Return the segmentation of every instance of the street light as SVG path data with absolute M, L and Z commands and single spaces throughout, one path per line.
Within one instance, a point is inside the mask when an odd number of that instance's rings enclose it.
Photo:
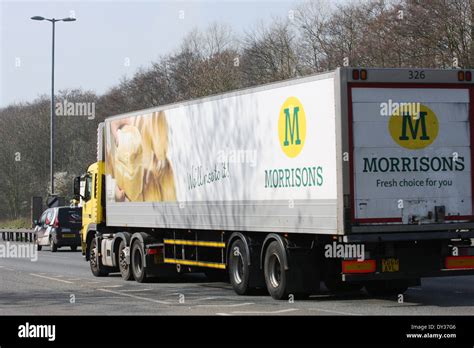
M 51 186 L 51 195 L 54 195 L 54 130 L 55 114 L 55 110 L 54 81 L 54 64 L 55 42 L 55 23 L 61 21 L 68 22 L 72 22 L 77 19 L 69 17 L 61 19 L 50 18 L 52 19 L 45 18 L 41 16 L 34 16 L 30 19 L 40 21 L 46 20 L 52 23 L 52 64 L 51 87 L 51 106 L 50 129 L 50 164 Z

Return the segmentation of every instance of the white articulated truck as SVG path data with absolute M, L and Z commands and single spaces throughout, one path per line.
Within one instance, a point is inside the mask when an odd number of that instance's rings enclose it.
M 466 70 L 382 69 L 343 68 L 330 72 L 111 117 L 98 127 L 98 161 L 90 166 L 85 174 L 75 179 L 74 192 L 83 202 L 82 249 L 94 275 L 101 276 L 120 271 L 123 278 L 144 282 L 151 277 L 173 272 L 204 272 L 213 279 L 227 276 L 237 294 L 247 294 L 256 289 L 266 289 L 275 299 L 286 299 L 289 295 L 306 296 L 318 290 L 322 280 L 331 291 L 362 288 L 375 295 L 401 293 L 409 286 L 419 285 L 421 277 L 474 275 L 474 250 L 471 241 L 474 236 L 472 149 L 474 120 L 472 71 Z

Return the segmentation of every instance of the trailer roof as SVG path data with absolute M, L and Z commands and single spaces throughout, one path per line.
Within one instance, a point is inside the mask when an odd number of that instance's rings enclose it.
M 341 67 L 334 70 L 313 74 L 306 76 L 268 83 L 252 87 L 243 88 L 227 92 L 158 106 L 137 110 L 107 117 L 106 121 L 164 110 L 168 110 L 185 106 L 253 93 L 270 89 L 319 80 L 333 78 L 339 73 L 343 81 L 349 83 L 418 83 L 431 84 L 436 83 L 467 84 L 472 84 L 473 81 L 459 80 L 459 73 L 462 72 L 464 76 L 467 71 L 472 75 L 474 70 L 464 69 L 435 69 L 413 68 L 375 68 L 353 67 Z M 365 81 L 360 79 L 355 80 L 352 73 L 354 70 L 367 72 Z

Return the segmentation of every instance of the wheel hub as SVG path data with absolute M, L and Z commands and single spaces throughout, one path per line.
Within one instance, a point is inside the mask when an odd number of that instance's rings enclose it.
M 237 260 L 236 259 L 237 264 L 235 268 L 233 273 L 234 279 L 238 285 L 242 283 L 243 273 L 243 259 L 241 254 L 239 252 L 238 256 L 234 256 Z
M 272 287 L 276 288 L 280 286 L 281 280 L 281 266 L 280 261 L 278 255 L 274 254 L 270 257 L 269 265 L 270 277 L 270 282 L 272 286 Z

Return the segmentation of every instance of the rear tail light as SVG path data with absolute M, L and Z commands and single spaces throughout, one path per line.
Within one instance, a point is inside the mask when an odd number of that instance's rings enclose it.
M 366 260 L 362 261 L 354 260 L 346 260 L 342 261 L 342 272 L 346 274 L 353 273 L 372 273 L 376 271 L 376 261 L 374 260 Z
M 457 73 L 458 77 L 458 81 L 466 81 L 471 82 L 472 80 L 472 72 L 470 71 L 458 71 Z
M 367 80 L 367 70 L 365 69 L 357 70 L 359 69 L 355 69 L 353 70 L 352 71 L 352 79 L 355 80 Z
M 356 69 L 352 71 L 352 76 L 353 80 L 359 80 L 360 76 L 359 70 L 356 70 Z
M 474 267 L 474 256 L 447 256 L 445 260 L 445 268 L 448 269 L 473 269 Z
M 53 224 L 53 227 L 58 228 L 59 228 L 59 223 L 58 216 L 56 216 Z
M 157 248 L 151 248 L 147 250 L 147 254 L 150 255 L 155 255 L 159 254 L 159 249 Z

